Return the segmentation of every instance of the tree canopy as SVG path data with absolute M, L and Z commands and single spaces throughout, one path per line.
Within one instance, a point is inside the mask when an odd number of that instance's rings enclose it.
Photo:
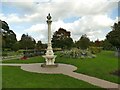
M 71 36 L 69 31 L 66 30 L 62 28 L 59 28 L 58 31 L 55 32 L 52 39 L 53 47 L 56 48 L 69 49 L 71 48 L 73 44 L 73 39 L 69 36 Z
M 19 41 L 20 43 L 20 48 L 23 49 L 34 49 L 35 47 L 36 42 L 34 38 L 33 38 L 27 34 L 28 35 L 23 34 L 21 37 L 21 40 Z
M 110 43 L 118 49 L 120 49 L 120 20 L 118 23 L 114 23 L 114 25 L 112 27 L 112 31 L 109 32 L 106 37 Z
M 36 48 L 37 50 L 46 49 L 47 48 L 47 44 L 43 44 L 42 41 L 39 40 L 36 44 Z
M 0 20 L 0 26 L 1 24 L 0 29 L 1 27 L 0 31 L 1 33 L 0 34 L 2 37 L 2 48 L 5 49 L 3 48 L 8 48 L 12 49 L 12 46 L 17 42 L 16 35 L 11 29 L 10 31 L 8 24 L 4 21 Z
M 80 39 L 76 42 L 76 46 L 79 48 L 83 49 L 87 49 L 89 47 L 90 43 L 90 41 L 86 34 L 84 35 L 82 35 Z

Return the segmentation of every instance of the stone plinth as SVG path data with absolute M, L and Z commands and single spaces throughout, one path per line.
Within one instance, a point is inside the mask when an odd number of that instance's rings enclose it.
M 45 58 L 46 64 L 47 65 L 54 65 L 54 60 L 55 62 L 56 55 L 44 55 L 43 57 Z
M 46 63 L 42 64 L 41 63 L 41 67 L 50 68 L 58 67 L 58 64 L 55 63 L 54 65 L 46 65 Z

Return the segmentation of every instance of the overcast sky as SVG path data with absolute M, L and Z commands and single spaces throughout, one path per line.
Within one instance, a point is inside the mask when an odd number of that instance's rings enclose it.
M 52 17 L 52 34 L 60 28 L 60 27 L 65 29 L 71 32 L 71 37 L 72 37 L 74 41 L 80 39 L 81 35 L 86 34 L 90 39 L 92 41 L 99 39 L 100 40 L 104 40 L 107 33 L 111 31 L 111 26 L 115 23 L 113 22 L 117 22 L 118 18 L 118 2 L 114 0 L 15 0 L 12 2 L 13 0 L 9 0 L 9 2 L 1 0 L 3 1 L 1 3 L 0 1 L 1 9 L 2 7 L 0 14 L 0 19 L 7 22 L 11 30 L 12 30 L 16 33 L 18 41 L 19 40 L 20 40 L 22 34 L 27 34 L 33 37 L 36 41 L 40 40 L 45 43 L 47 42 L 47 29 L 46 16 L 50 13 Z

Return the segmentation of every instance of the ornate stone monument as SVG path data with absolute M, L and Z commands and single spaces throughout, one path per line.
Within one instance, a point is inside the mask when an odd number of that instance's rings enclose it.
M 46 21 L 48 25 L 48 45 L 47 50 L 44 56 L 43 56 L 45 59 L 46 63 L 42 64 L 41 66 L 43 67 L 56 66 L 58 65 L 54 63 L 55 61 L 56 55 L 54 55 L 51 42 L 51 25 L 52 21 L 51 18 L 53 17 L 50 16 L 50 12 L 47 17 L 47 21 Z

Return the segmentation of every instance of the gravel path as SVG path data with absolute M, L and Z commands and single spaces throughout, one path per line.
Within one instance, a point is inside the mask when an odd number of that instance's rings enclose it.
M 48 68 L 42 67 L 41 66 L 42 63 L 35 63 L 33 64 L 0 64 L 0 65 L 9 66 L 21 66 L 21 69 L 29 72 L 41 73 L 54 74 L 62 74 L 67 75 L 74 78 L 85 81 L 86 82 L 87 82 L 96 86 L 102 87 L 103 88 L 107 88 L 111 89 L 112 88 L 116 88 L 113 90 L 120 90 L 118 87 L 120 87 L 120 85 L 115 83 L 114 83 L 104 80 L 94 77 L 93 77 L 86 75 L 74 72 L 72 71 L 74 71 L 78 68 L 72 65 L 64 64 L 58 64 L 58 67 L 52 67 Z

